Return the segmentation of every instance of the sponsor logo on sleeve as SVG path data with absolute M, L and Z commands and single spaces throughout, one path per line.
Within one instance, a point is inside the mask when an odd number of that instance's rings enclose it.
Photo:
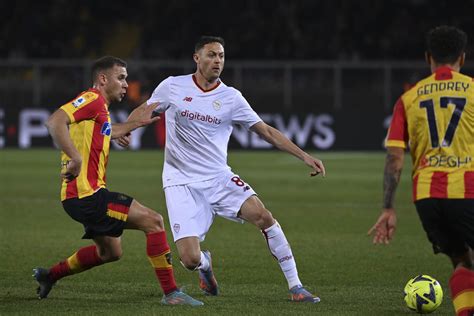
M 78 107 L 85 102 L 85 98 L 81 96 L 81 97 L 78 98 L 73 101 L 72 100 L 72 105 L 76 108 Z
M 110 136 L 111 134 L 112 127 L 110 123 L 108 122 L 104 122 L 101 128 L 101 134 L 105 136 Z

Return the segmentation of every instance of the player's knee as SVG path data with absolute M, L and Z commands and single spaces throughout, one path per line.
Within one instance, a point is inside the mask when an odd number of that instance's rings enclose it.
M 268 210 L 265 209 L 264 216 L 263 214 L 262 218 L 266 226 L 267 225 L 272 226 L 275 222 L 275 218 L 274 220 L 272 213 Z
M 146 233 L 151 233 L 164 231 L 164 221 L 162 216 L 158 213 L 152 210 L 147 208 L 146 210 L 146 214 L 143 218 L 141 222 L 142 222 L 142 230 Z
M 449 256 L 455 269 L 461 267 L 468 268 L 466 269 L 474 270 L 474 256 L 473 258 L 472 250 L 469 249 L 462 254 L 456 255 L 450 254 Z
M 163 231 L 164 229 L 164 221 L 162 216 L 158 213 L 150 209 L 149 212 L 148 216 L 149 218 L 149 222 L 152 230 L 155 232 Z
M 110 262 L 119 261 L 122 256 L 122 250 L 121 248 L 117 248 L 115 249 L 108 249 L 99 253 L 99 255 L 102 261 L 107 263 Z
M 108 257 L 108 262 L 112 262 L 120 260 L 122 256 L 122 252 L 116 252 L 118 253 L 114 253 L 110 254 L 109 259 Z
M 264 208 L 262 208 L 258 213 L 255 221 L 255 225 L 259 227 L 261 229 L 265 229 L 273 225 L 275 221 L 273 217 L 271 212 Z
M 195 256 L 185 255 L 180 258 L 181 262 L 182 265 L 187 269 L 193 271 L 197 269 L 199 267 L 201 258 L 199 257 L 201 256 Z

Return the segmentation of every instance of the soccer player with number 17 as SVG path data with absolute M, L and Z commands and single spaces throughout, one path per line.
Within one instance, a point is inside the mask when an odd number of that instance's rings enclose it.
M 396 189 L 399 182 L 404 159 L 404 151 L 409 145 L 413 166 L 413 196 L 418 214 L 435 253 L 443 253 L 450 257 L 454 270 L 449 283 L 455 309 L 457 316 L 471 316 L 474 310 L 474 167 L 472 159 L 474 154 L 474 83 L 472 78 L 458 72 L 464 62 L 467 37 L 463 31 L 455 27 L 441 26 L 428 32 L 426 59 L 431 68 L 432 74 L 419 82 L 415 86 L 400 97 L 396 104 L 386 143 L 387 155 L 384 174 L 383 203 L 383 211 L 369 233 L 374 233 L 373 243 L 388 244 L 395 232 L 397 219 L 393 203 Z

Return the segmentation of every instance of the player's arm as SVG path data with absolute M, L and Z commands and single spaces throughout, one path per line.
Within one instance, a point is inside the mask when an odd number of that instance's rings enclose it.
M 68 126 L 71 122 L 70 118 L 64 110 L 58 109 L 49 117 L 46 123 L 46 126 L 54 142 L 70 159 L 67 163 L 66 170 L 61 173 L 61 177 L 66 179 L 67 183 L 78 176 L 81 169 L 82 158 L 73 143 L 69 135 Z
M 373 242 L 375 244 L 381 243 L 388 244 L 391 239 L 392 239 L 396 229 L 397 221 L 396 212 L 394 206 L 395 193 L 399 183 L 404 161 L 404 148 L 396 147 L 387 147 L 387 153 L 384 170 L 383 183 L 383 207 L 382 212 L 374 225 L 368 232 L 369 235 L 374 233 Z
M 270 126 L 262 121 L 257 123 L 250 127 L 250 130 L 258 134 L 263 139 L 277 148 L 281 150 L 289 153 L 300 159 L 308 166 L 313 169 L 310 176 L 315 176 L 321 173 L 325 177 L 325 169 L 322 161 L 313 157 L 304 151 L 295 144 L 290 140 L 282 133 L 278 130 Z
M 387 152 L 384 171 L 383 190 L 383 210 L 394 210 L 394 203 L 395 193 L 399 183 L 403 166 L 404 160 L 404 149 L 397 147 L 388 147 Z
M 164 112 L 169 106 L 169 97 L 170 91 L 169 87 L 170 77 L 161 82 L 155 89 L 152 94 L 150 98 L 145 102 L 133 110 L 128 117 L 127 122 L 139 120 L 140 116 L 144 116 L 149 119 L 149 118 L 154 117 L 153 122 L 159 119 L 158 113 Z M 120 146 L 124 147 L 128 147 L 130 140 L 130 131 L 121 136 L 117 136 L 117 141 Z M 151 111 L 151 116 L 147 114 L 143 114 L 151 109 L 148 108 L 150 107 L 154 108 Z
M 137 128 L 151 124 L 160 119 L 159 116 L 152 117 L 153 112 L 157 107 L 159 103 L 150 104 L 148 106 L 146 102 L 141 105 L 132 111 L 126 122 L 120 123 L 114 123 L 112 126 L 112 133 L 111 138 L 114 139 L 125 137 L 132 131 Z

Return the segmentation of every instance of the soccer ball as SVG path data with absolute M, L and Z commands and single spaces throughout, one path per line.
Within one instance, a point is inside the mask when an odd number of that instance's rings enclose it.
M 427 275 L 418 275 L 408 281 L 404 289 L 405 298 L 404 299 L 408 308 L 421 314 L 430 313 L 436 310 L 442 304 L 443 294 L 442 287 L 438 281 L 432 277 Z

